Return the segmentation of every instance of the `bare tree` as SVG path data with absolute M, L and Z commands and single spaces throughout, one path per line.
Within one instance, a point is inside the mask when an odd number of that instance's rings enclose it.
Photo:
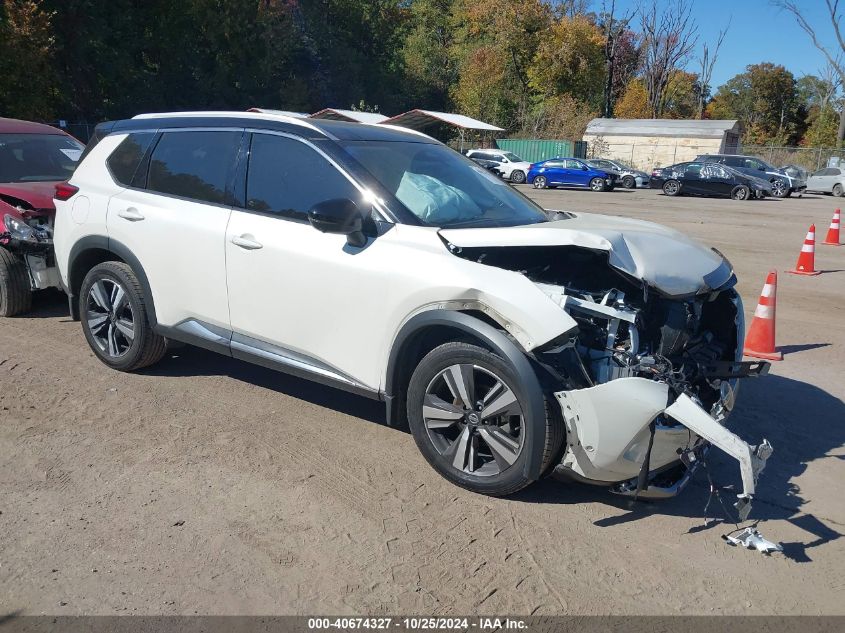
M 714 67 L 717 60 L 719 51 L 726 35 L 730 27 L 730 19 L 728 24 L 724 29 L 719 31 L 715 44 L 711 50 L 710 46 L 706 41 L 703 45 L 702 50 L 702 54 L 699 60 L 700 73 L 699 73 L 697 101 L 697 115 L 699 119 L 703 118 L 705 108 L 708 96 Z
M 829 19 L 833 27 L 840 50 L 835 54 L 826 46 L 821 43 L 817 35 L 817 27 L 812 25 L 796 2 L 792 0 L 774 0 L 774 4 L 792 13 L 800 27 L 807 33 L 815 47 L 825 56 L 829 65 L 834 68 L 839 77 L 841 83 L 845 86 L 845 63 L 843 63 L 841 55 L 845 52 L 845 39 L 841 27 L 841 17 L 839 9 L 839 0 L 825 0 Z M 841 108 L 840 113 L 840 119 L 837 134 L 837 140 L 840 146 L 845 138 L 845 108 Z
M 691 16 L 692 5 L 689 0 L 674 0 L 659 11 L 657 0 L 652 0 L 651 5 L 641 13 L 641 26 L 643 42 L 643 75 L 651 116 L 658 119 L 664 111 L 666 90 L 673 72 L 684 65 L 688 60 L 697 42 L 697 27 Z
M 602 0 L 602 17 L 605 40 L 605 62 L 606 80 L 604 94 L 603 116 L 610 119 L 613 115 L 613 84 L 616 65 L 616 58 L 619 40 L 636 14 L 636 9 L 627 12 L 617 19 L 615 15 L 616 7 L 616 0 L 610 0 L 609 7 L 607 0 Z
M 567 17 L 572 18 L 578 15 L 582 15 L 586 14 L 592 1 L 590 0 L 560 0 L 558 4 L 559 10 L 561 14 Z

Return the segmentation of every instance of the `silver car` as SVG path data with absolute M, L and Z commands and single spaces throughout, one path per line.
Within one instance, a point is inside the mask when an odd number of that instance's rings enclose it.
M 816 171 L 807 180 L 807 191 L 810 191 L 831 194 L 837 197 L 842 196 L 845 191 L 845 172 L 841 169 L 837 167 L 827 167 Z
M 616 177 L 617 181 L 625 188 L 633 189 L 639 187 L 649 188 L 650 177 L 647 173 L 636 169 L 616 160 L 606 159 L 591 159 L 586 161 L 591 166 L 607 171 Z

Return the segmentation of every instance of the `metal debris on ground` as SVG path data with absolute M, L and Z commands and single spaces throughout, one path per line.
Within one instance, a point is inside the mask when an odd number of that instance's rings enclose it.
M 735 546 L 741 546 L 750 549 L 755 549 L 765 554 L 770 554 L 775 551 L 781 552 L 784 550 L 780 544 L 772 542 L 764 538 L 755 527 L 748 527 L 741 531 L 738 535 L 734 536 L 730 534 L 723 535 L 724 540 L 730 545 Z

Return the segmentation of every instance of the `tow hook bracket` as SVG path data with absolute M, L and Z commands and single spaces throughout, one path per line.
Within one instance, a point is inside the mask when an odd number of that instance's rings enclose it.
M 765 554 L 770 554 L 775 551 L 779 552 L 783 552 L 783 548 L 780 544 L 772 542 L 764 538 L 755 527 L 749 527 L 742 530 L 737 536 L 728 535 L 724 535 L 723 538 L 729 545 L 736 546 L 740 546 L 749 549 L 754 549 Z

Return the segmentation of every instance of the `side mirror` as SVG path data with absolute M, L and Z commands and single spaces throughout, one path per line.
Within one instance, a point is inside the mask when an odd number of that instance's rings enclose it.
M 349 198 L 338 198 L 324 201 L 317 204 L 309 210 L 308 217 L 310 224 L 320 232 L 346 235 L 348 244 L 355 247 L 361 247 L 366 244 L 367 239 L 363 232 L 364 218 L 356 203 Z

